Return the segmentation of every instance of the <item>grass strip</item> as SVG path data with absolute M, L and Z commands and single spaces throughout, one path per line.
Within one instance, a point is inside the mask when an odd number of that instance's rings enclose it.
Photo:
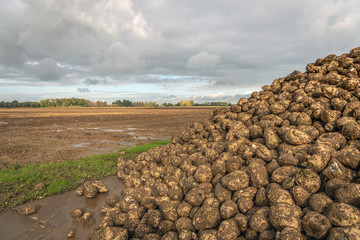
M 93 180 L 116 174 L 116 164 L 121 152 L 125 152 L 125 155 L 121 155 L 125 160 L 133 159 L 140 154 L 158 146 L 162 146 L 170 143 L 170 140 L 165 140 L 161 141 L 154 141 L 144 145 L 138 145 L 134 147 L 126 148 L 122 148 L 116 153 L 93 155 L 76 160 L 63 162 L 54 162 L 38 164 L 24 165 L 15 164 L 6 169 L 0 170 L 0 211 L 10 206 L 14 207 L 27 201 L 34 199 L 39 199 L 49 195 L 55 194 L 74 189 L 81 184 L 88 180 Z M 40 190 L 35 190 L 35 186 L 40 183 L 44 183 L 45 187 Z

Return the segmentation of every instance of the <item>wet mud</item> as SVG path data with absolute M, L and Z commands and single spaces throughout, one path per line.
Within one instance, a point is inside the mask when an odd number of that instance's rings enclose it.
M 32 109 L 0 109 L 0 169 L 4 169 L 16 163 L 21 164 L 26 164 L 73 160 L 77 158 L 94 154 L 116 152 L 119 148 L 145 144 L 154 140 L 168 139 L 181 132 L 193 123 L 207 120 L 214 109 L 213 108 L 151 109 L 129 108 L 58 108 Z M 95 226 L 99 224 L 100 218 L 100 209 L 106 197 L 115 194 L 120 196 L 123 184 L 114 176 L 102 180 L 110 189 L 109 193 L 101 193 L 94 200 L 76 196 L 74 191 L 48 197 L 30 202 L 7 211 L 0 216 L 0 240 L 57 239 L 65 239 L 70 229 L 74 229 L 76 233 L 76 239 L 87 239 L 87 235 L 93 232 Z M 83 208 L 85 212 L 91 211 L 94 215 L 95 221 L 94 226 L 84 226 L 80 223 L 74 222 L 69 213 L 76 208 Z M 25 216 L 21 212 L 22 208 L 30 203 L 37 207 L 37 213 Z
M 72 160 L 95 154 L 102 154 L 116 152 L 119 148 L 145 144 L 151 141 L 169 139 L 180 133 L 193 123 L 207 120 L 214 108 L 153 108 L 149 109 L 135 108 L 47 108 L 39 109 L 0 109 L 0 130 L 1 134 L 0 143 L 0 170 L 16 163 L 25 164 Z
M 87 239 L 89 234 L 93 232 L 95 227 L 100 224 L 101 217 L 100 212 L 106 198 L 110 195 L 116 195 L 121 196 L 121 192 L 124 186 L 120 180 L 115 176 L 111 176 L 100 180 L 109 188 L 109 193 L 101 193 L 96 197 L 92 199 L 88 199 L 84 196 L 76 196 L 75 190 L 61 194 L 47 197 L 43 199 L 35 200 L 15 208 L 9 211 L 4 214 L 0 215 L 0 240 L 50 240 L 67 239 L 67 235 L 70 229 L 75 230 L 75 239 Z M 93 224 L 85 224 L 75 221 L 71 216 L 71 212 L 76 208 L 84 209 L 84 212 L 91 212 L 95 221 Z M 36 207 L 37 211 L 36 213 L 29 215 L 22 214 L 22 209 L 28 205 L 32 205 Z

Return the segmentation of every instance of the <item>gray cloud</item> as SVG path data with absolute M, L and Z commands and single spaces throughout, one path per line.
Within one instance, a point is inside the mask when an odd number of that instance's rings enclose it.
M 67 70 L 59 65 L 54 59 L 48 58 L 47 58 L 40 60 L 38 63 L 29 65 L 28 68 L 29 72 L 33 73 L 38 79 L 46 81 L 56 81 L 63 77 L 67 72 Z
M 81 93 L 86 93 L 91 91 L 87 88 L 77 88 L 77 91 Z
M 140 61 L 137 55 L 136 51 L 132 51 L 129 47 L 118 41 L 114 43 L 104 52 L 101 61 L 95 62 L 92 66 L 94 70 L 105 74 L 133 72 L 139 67 Z
M 207 52 L 202 51 L 200 53 L 190 57 L 187 62 L 187 67 L 190 68 L 196 69 L 209 68 L 213 67 L 220 63 L 221 63 L 221 57 L 215 54 L 210 54 Z
M 100 82 L 98 81 L 100 80 L 96 79 L 87 78 L 87 79 L 82 82 L 88 86 L 91 85 L 96 85 Z
M 38 86 L 52 84 L 56 80 L 56 85 L 93 85 L 92 91 L 101 94 L 104 86 L 134 84 L 145 84 L 156 92 L 153 97 L 161 93 L 179 96 L 179 91 L 187 91 L 191 94 L 202 96 L 222 92 L 230 96 L 235 96 L 226 92 L 236 89 L 255 89 L 295 70 L 304 71 L 306 64 L 331 53 L 340 54 L 348 51 L 359 44 L 360 2 L 356 0 L 340 1 L 335 0 L 303 1 L 271 0 L 247 1 L 186 0 L 182 1 L 168 0 L 137 1 L 129 0 L 85 0 L 63 1 L 31 0 L 15 0 L 0 2 L 0 83 L 8 85 L 34 84 Z

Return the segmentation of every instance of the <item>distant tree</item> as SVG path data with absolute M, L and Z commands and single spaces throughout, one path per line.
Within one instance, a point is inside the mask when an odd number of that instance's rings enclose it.
M 129 107 L 133 105 L 132 101 L 128 100 L 125 100 L 124 98 L 123 102 L 123 106 L 128 107 Z
M 192 100 L 180 100 L 178 104 L 178 106 L 193 106 L 194 105 L 194 101 Z
M 189 100 L 185 101 L 185 106 L 193 106 L 194 102 L 193 100 Z
M 12 107 L 14 108 L 19 107 L 19 102 L 16 100 L 15 99 L 12 103 Z
M 159 105 L 155 102 L 150 102 L 152 101 L 148 102 L 144 102 L 136 101 L 138 102 L 133 102 L 133 107 L 158 107 Z
M 118 106 L 129 107 L 133 106 L 133 102 L 129 100 L 124 99 L 121 101 L 122 100 L 117 100 L 111 104 L 114 104 Z
M 116 100 L 116 101 L 111 104 L 113 104 L 119 106 L 123 106 L 123 102 L 120 100 Z
M 107 102 L 105 101 L 96 101 L 95 104 L 96 107 L 103 107 L 107 106 Z
M 162 103 L 161 106 L 167 107 L 174 106 L 172 103 Z

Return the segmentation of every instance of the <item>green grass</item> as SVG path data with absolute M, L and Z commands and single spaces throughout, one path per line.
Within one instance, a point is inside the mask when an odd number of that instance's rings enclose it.
M 125 153 L 126 154 L 121 157 L 126 160 L 131 159 L 132 159 L 141 153 L 146 152 L 149 150 L 158 146 L 166 145 L 170 143 L 170 140 L 163 140 L 161 141 L 154 141 L 149 143 L 145 145 L 138 145 L 134 147 L 128 148 L 123 148 L 119 149 L 119 152 L 124 151 Z
M 40 164 L 24 165 L 15 164 L 6 169 L 0 170 L 0 210 L 10 206 L 14 207 L 29 200 L 36 199 L 74 189 L 85 181 L 97 179 L 107 176 L 116 174 L 116 163 L 121 151 L 125 151 L 125 155 L 120 155 L 126 160 L 135 158 L 137 155 L 150 149 L 170 143 L 170 140 L 154 141 L 144 145 L 139 145 L 129 148 L 122 148 L 116 153 L 94 155 L 71 161 L 61 162 L 53 162 Z M 46 186 L 41 190 L 37 191 L 34 189 L 36 184 L 44 182 Z

